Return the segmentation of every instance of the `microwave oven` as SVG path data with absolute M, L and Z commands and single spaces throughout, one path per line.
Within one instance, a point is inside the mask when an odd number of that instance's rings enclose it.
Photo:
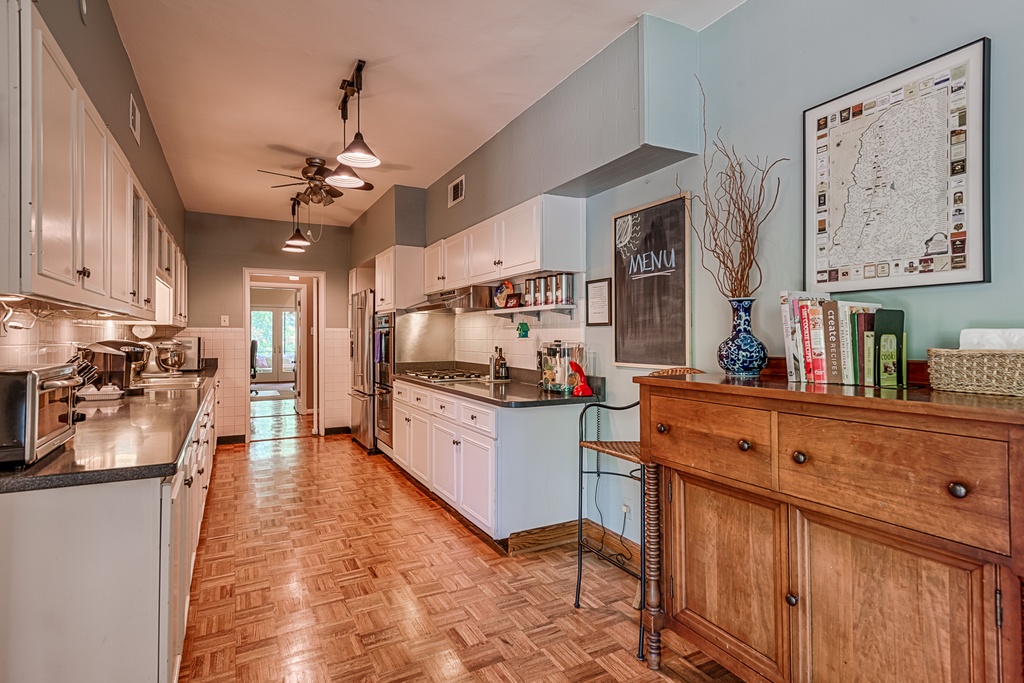
M 76 389 L 82 382 L 73 363 L 51 366 L 22 368 L 12 367 L 0 369 L 0 464 L 30 465 L 70 440 L 75 434 L 75 410 Z

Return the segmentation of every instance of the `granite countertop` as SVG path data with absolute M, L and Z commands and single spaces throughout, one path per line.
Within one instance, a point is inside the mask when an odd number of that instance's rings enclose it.
M 394 380 L 402 381 L 422 387 L 489 404 L 504 408 L 526 408 L 575 404 L 583 404 L 598 401 L 600 397 L 596 395 L 588 397 L 576 397 L 569 394 L 561 394 L 545 392 L 537 384 L 515 381 L 494 383 L 487 381 L 463 381 L 443 383 L 434 383 L 407 375 L 397 375 Z
M 88 417 L 77 425 L 75 436 L 66 445 L 21 471 L 0 471 L 0 494 L 13 492 L 150 478 L 161 478 L 174 475 L 181 465 L 189 433 L 200 417 L 198 411 L 214 383 L 212 372 L 203 371 L 206 380 L 200 388 L 146 391 L 142 396 L 127 396 L 115 401 L 82 401 L 75 408 Z

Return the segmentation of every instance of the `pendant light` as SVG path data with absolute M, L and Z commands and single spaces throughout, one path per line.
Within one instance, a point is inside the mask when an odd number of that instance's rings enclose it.
M 291 213 L 294 232 L 292 236 L 286 240 L 285 245 L 282 247 L 282 251 L 292 253 L 305 253 L 305 247 L 311 244 L 302 234 L 298 226 L 296 216 L 296 208 L 299 202 L 299 196 L 297 195 L 291 199 Z
M 352 141 L 337 158 L 339 162 L 355 168 L 370 168 L 379 166 L 381 162 L 366 143 L 361 133 L 361 104 L 362 72 L 365 62 L 359 59 L 353 77 L 357 106 L 357 131 Z
M 365 181 L 359 177 L 355 170 L 341 160 L 342 155 L 338 155 L 340 163 L 336 168 L 325 180 L 325 182 L 335 187 L 354 188 L 359 188 L 365 186 Z M 343 123 L 343 140 L 347 139 L 347 98 L 342 104 L 340 113 Z

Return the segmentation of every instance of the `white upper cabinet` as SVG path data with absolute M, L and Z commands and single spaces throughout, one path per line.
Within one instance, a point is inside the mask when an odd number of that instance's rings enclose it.
M 489 282 L 500 278 L 500 268 L 498 262 L 499 257 L 497 220 L 492 218 L 468 229 L 466 232 L 469 245 L 467 264 L 468 276 L 471 283 Z
M 424 248 L 401 245 L 396 245 L 375 256 L 375 309 L 379 312 L 383 312 L 406 308 L 422 301 L 424 297 Z
M 115 306 L 123 310 L 126 306 L 120 306 L 117 302 L 128 305 L 132 303 L 134 269 L 131 262 L 133 254 L 132 205 L 133 195 L 131 171 L 126 158 L 115 144 L 111 144 L 109 148 L 108 165 L 108 185 L 109 191 L 108 216 L 110 240 L 110 267 L 111 275 L 110 294 Z
M 468 271 L 468 230 L 454 236 L 441 240 L 425 248 L 424 253 L 424 293 L 429 294 L 465 286 L 470 282 Z
M 107 221 L 108 181 L 107 165 L 108 161 L 106 127 L 96 110 L 86 98 L 81 98 L 79 104 L 81 179 L 80 211 L 81 258 L 80 265 L 83 288 L 105 299 L 109 296 L 109 226 Z
M 445 290 L 444 279 L 444 239 L 429 246 L 424 249 L 424 293 L 429 294 L 439 292 Z

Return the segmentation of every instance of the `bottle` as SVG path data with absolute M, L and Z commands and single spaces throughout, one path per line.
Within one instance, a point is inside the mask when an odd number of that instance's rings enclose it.
M 500 380 L 505 380 L 509 379 L 509 370 L 506 359 L 504 358 L 502 350 L 500 347 L 496 347 L 496 357 L 494 361 L 494 374 L 493 379 Z
M 496 379 L 495 374 L 495 370 L 496 358 L 498 347 L 495 347 L 495 353 L 490 355 L 489 364 L 489 379 Z

